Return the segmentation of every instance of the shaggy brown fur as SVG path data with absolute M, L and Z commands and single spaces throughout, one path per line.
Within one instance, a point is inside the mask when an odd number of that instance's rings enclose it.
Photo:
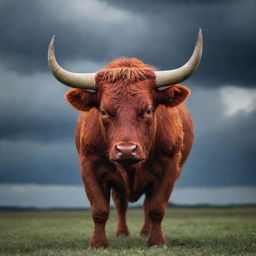
M 110 195 L 111 190 L 118 215 L 117 235 L 128 235 L 129 231 L 126 222 L 126 213 L 128 201 L 133 202 L 137 201 L 141 195 L 145 194 L 144 208 L 145 214 L 145 221 L 140 234 L 149 235 L 148 246 L 162 246 L 166 244 L 161 227 L 161 223 L 164 216 L 168 201 L 176 180 L 179 176 L 183 165 L 191 149 L 193 140 L 193 126 L 191 118 L 183 102 L 188 96 L 190 92 L 186 87 L 178 85 L 173 86 L 163 91 L 158 91 L 155 86 L 155 76 L 153 68 L 134 58 L 132 59 L 123 58 L 114 61 L 108 65 L 96 75 L 96 93 L 91 93 L 81 89 L 70 90 L 66 95 L 67 101 L 81 112 L 78 122 L 76 136 L 76 143 L 81 165 L 81 173 L 87 195 L 91 204 L 94 224 L 94 233 L 89 246 L 95 248 L 108 246 L 105 230 L 105 224 L 108 218 Z M 121 157 L 117 149 L 121 145 L 129 156 Z M 136 156 L 132 155 L 130 149 L 131 145 L 136 148 Z

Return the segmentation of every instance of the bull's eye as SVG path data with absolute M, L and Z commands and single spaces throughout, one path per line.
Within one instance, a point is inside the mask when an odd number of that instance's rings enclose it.
M 115 117 L 114 113 L 110 113 L 105 110 L 100 110 L 102 118 L 104 117 L 105 118 L 106 117 L 110 119 L 116 118 Z
M 99 111 L 101 112 L 102 116 L 107 116 L 107 112 L 104 110 Z
M 153 112 L 152 108 L 148 108 L 150 109 L 147 109 L 145 113 L 148 115 L 151 115 Z

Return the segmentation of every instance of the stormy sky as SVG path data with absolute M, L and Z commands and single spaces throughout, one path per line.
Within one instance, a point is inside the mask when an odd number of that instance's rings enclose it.
M 167 0 L 152 1 L 98 0 L 37 0 L 14 1 L 0 0 L 0 57 L 0 184 L 26 184 L 81 185 L 79 166 L 73 141 L 73 137 L 78 113 L 65 102 L 63 95 L 69 89 L 55 80 L 49 71 L 47 63 L 47 48 L 52 35 L 56 34 L 56 53 L 58 61 L 65 68 L 74 72 L 96 72 L 113 59 L 124 56 L 136 57 L 160 70 L 176 68 L 184 64 L 192 54 L 198 28 L 202 27 L 204 39 L 203 57 L 198 71 L 189 79 L 182 83 L 191 89 L 193 95 L 186 101 L 194 120 L 196 137 L 192 153 L 183 170 L 183 174 L 177 184 L 178 187 L 203 187 L 256 186 L 256 24 L 256 2 L 252 0 L 237 1 Z

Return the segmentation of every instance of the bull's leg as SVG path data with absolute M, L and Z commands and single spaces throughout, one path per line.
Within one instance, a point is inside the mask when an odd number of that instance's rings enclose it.
M 83 169 L 82 172 L 82 176 L 85 187 L 85 190 L 91 205 L 91 209 L 94 225 L 94 229 L 93 236 L 90 242 L 90 248 L 103 248 L 108 247 L 108 244 L 105 232 L 105 225 L 109 216 L 110 189 L 108 183 L 102 179 L 98 179 L 95 175 L 95 172 L 90 171 L 90 169 Z
M 87 195 L 90 201 L 92 210 L 92 216 L 94 224 L 94 229 L 93 236 L 90 242 L 90 247 L 93 248 L 99 248 L 104 247 L 102 248 L 108 247 L 108 244 L 105 232 L 105 225 L 109 216 L 109 206 L 110 190 L 107 186 L 99 187 L 100 186 L 89 187 L 89 189 L 87 185 L 86 189 Z
M 150 234 L 151 228 L 151 224 L 148 212 L 149 202 L 145 196 L 143 207 L 144 209 L 144 224 L 141 230 L 141 235 L 146 235 L 146 236 Z
M 149 195 L 146 195 L 146 199 L 148 202 L 148 216 L 151 222 L 151 228 L 150 235 L 148 241 L 148 245 L 149 247 L 154 246 L 164 246 L 166 243 L 166 241 L 163 234 L 161 224 L 165 214 L 166 209 L 168 204 L 168 200 L 174 185 L 173 183 L 169 183 L 165 181 L 165 183 L 159 184 L 155 184 L 155 185 L 150 192 Z
M 107 187 L 93 187 L 92 189 L 87 187 L 86 190 L 89 199 L 91 203 L 92 212 L 92 216 L 94 224 L 94 229 L 93 236 L 90 242 L 90 247 L 93 248 L 99 248 L 103 247 L 104 248 L 108 247 L 108 243 L 105 232 L 105 225 L 109 216 L 109 207 L 110 189 Z M 93 196 L 91 196 L 91 191 L 93 194 Z
M 116 209 L 118 217 L 118 221 L 116 233 L 117 236 L 128 236 L 129 234 L 129 233 L 126 221 L 126 215 L 128 204 L 127 200 L 124 195 L 122 195 L 118 193 L 114 190 L 112 190 L 112 196 Z

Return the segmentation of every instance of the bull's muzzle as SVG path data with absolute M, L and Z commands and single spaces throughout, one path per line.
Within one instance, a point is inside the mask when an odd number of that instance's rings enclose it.
M 122 164 L 135 164 L 143 160 L 144 160 L 144 158 L 141 146 L 139 144 L 129 143 L 118 143 L 113 146 L 110 157 L 111 160 L 114 161 L 118 162 Z

